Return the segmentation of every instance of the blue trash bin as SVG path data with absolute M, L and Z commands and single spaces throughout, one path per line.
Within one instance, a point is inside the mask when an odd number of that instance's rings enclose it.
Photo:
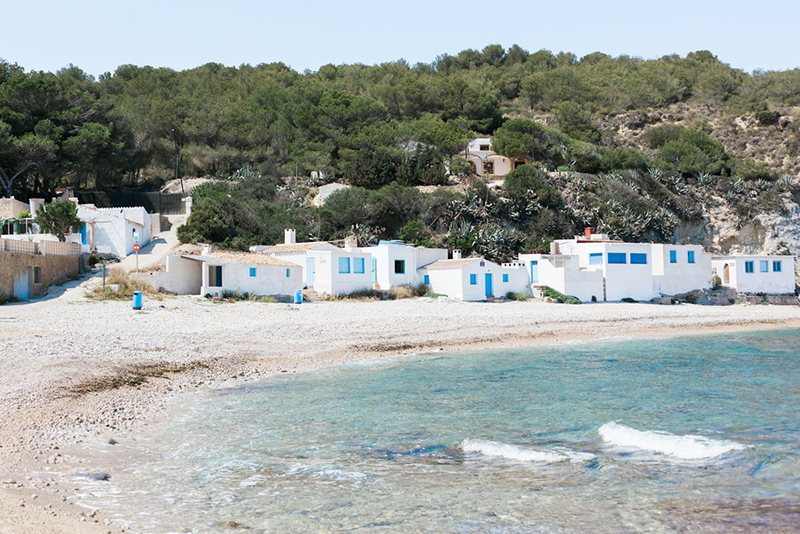
M 133 297 L 132 306 L 134 310 L 140 310 L 142 307 L 142 292 L 140 291 L 135 291 L 133 295 Z
M 295 294 L 294 301 L 295 304 L 299 304 L 302 303 L 302 291 L 300 290 L 296 290 Z

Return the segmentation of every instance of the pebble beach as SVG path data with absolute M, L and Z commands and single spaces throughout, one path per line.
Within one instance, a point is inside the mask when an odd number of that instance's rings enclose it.
M 464 303 L 435 299 L 413 299 L 394 301 L 339 301 L 296 304 L 247 302 L 215 303 L 195 297 L 146 298 L 142 310 L 133 310 L 130 302 L 88 300 L 85 295 L 91 280 L 58 288 L 42 300 L 0 306 L 0 534 L 22 532 L 122 532 L 103 511 L 83 508 L 76 496 L 81 491 L 77 484 L 65 485 L 61 473 L 79 473 L 91 477 L 113 476 L 113 446 L 128 441 L 166 411 L 171 399 L 200 389 L 229 387 L 278 373 L 297 373 L 337 364 L 418 353 L 578 342 L 600 338 L 672 336 L 761 328 L 795 328 L 800 326 L 800 308 L 792 306 L 735 305 L 726 307 L 613 303 L 570 305 L 541 302 Z M 96 457 L 99 445 L 110 451 L 103 459 Z

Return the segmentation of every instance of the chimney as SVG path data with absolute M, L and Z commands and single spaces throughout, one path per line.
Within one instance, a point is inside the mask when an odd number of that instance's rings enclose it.
M 44 204 L 44 199 L 38 198 L 30 198 L 29 201 L 30 211 L 32 216 L 35 217 L 37 211 L 39 207 L 40 206 Z
M 296 243 L 296 230 L 294 229 L 285 229 L 284 234 L 285 232 L 285 237 L 284 244 L 288 244 L 287 245 Z
M 550 254 L 553 255 L 558 255 L 559 253 L 559 244 L 555 241 L 554 241 L 550 243 Z
M 352 235 L 345 238 L 345 249 L 350 250 L 351 250 L 358 247 L 357 237 L 353 235 Z
M 594 228 L 590 227 L 585 227 L 585 231 L 584 229 L 586 239 L 587 238 L 590 239 L 594 230 Z
M 202 252 L 201 255 L 210 255 L 212 252 L 213 248 L 211 244 L 203 244 Z
M 455 250 L 453 250 L 453 258 L 454 260 L 461 259 L 461 251 L 457 249 Z

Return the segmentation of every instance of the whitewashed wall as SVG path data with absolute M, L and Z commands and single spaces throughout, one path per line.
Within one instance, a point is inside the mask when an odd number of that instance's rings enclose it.
M 723 285 L 734 288 L 738 291 L 745 293 L 790 294 L 795 293 L 795 260 L 794 256 L 741 255 L 743 256 L 717 257 L 712 258 L 712 266 L 723 281 Z M 725 264 L 729 265 L 730 281 L 726 283 L 724 279 Z M 746 264 L 749 260 L 753 262 L 753 273 L 746 273 Z M 773 262 L 781 261 L 781 272 L 775 272 Z M 767 272 L 761 272 L 761 261 L 767 261 Z
M 705 253 L 700 245 L 677 245 L 651 244 L 652 255 L 654 291 L 666 295 L 673 295 L 711 287 L 712 268 L 711 255 Z M 670 251 L 675 251 L 676 263 L 670 263 Z M 689 252 L 694 252 L 694 263 L 689 263 Z

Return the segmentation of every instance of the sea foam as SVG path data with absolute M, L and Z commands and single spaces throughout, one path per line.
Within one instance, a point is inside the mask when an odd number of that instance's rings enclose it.
M 642 431 L 627 427 L 614 422 L 610 422 L 601 426 L 599 430 L 600 437 L 607 443 L 620 447 L 630 448 L 659 453 L 673 458 L 689 460 L 714 458 L 730 452 L 745 449 L 745 445 L 725 440 L 714 440 L 700 435 L 678 435 L 657 431 Z
M 595 455 L 565 450 L 552 449 L 538 450 L 516 446 L 499 442 L 480 440 L 465 440 L 461 445 L 461 449 L 466 453 L 479 453 L 485 456 L 525 462 L 549 463 L 572 462 L 581 462 L 593 459 Z

